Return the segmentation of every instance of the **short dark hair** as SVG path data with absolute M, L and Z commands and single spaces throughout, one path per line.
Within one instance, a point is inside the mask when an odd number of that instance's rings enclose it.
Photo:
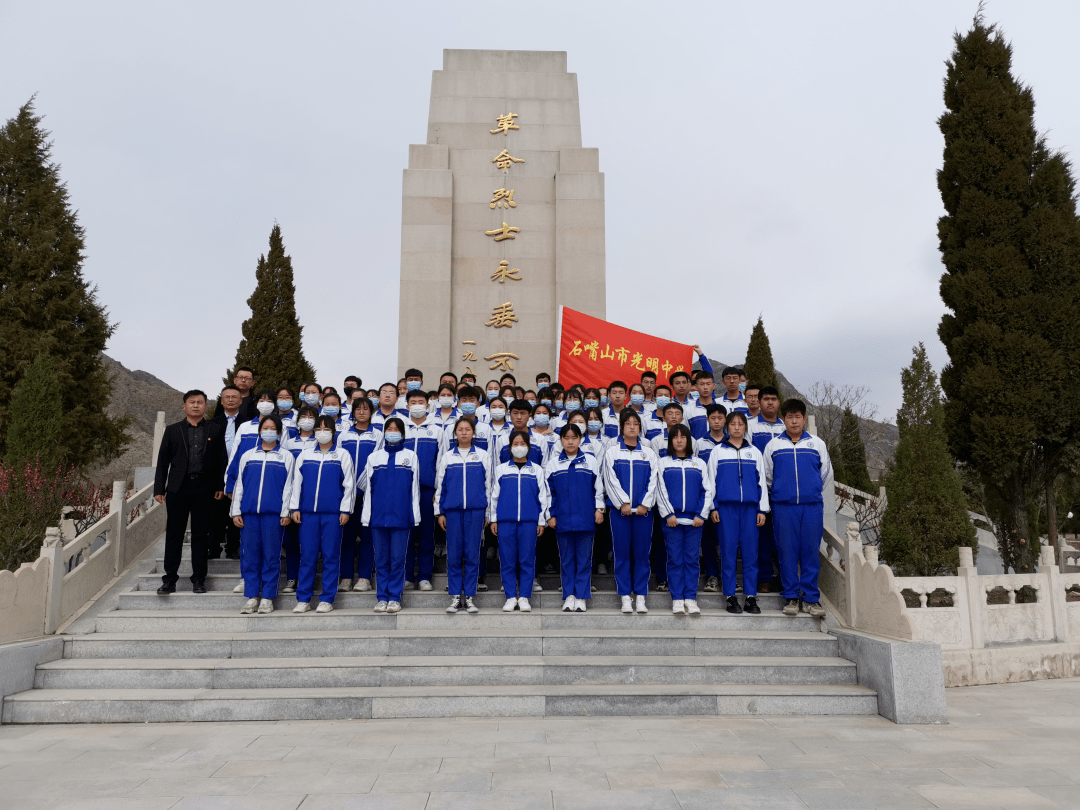
M 685 371 L 677 371 L 668 376 L 669 382 L 673 384 L 676 379 L 680 377 L 685 377 L 689 383 L 691 380 L 690 374 Z
M 419 377 L 423 380 L 423 372 L 418 369 L 414 368 L 410 368 L 405 371 L 404 380 L 411 376 Z
M 765 386 L 760 388 L 759 393 L 759 397 L 769 396 L 769 395 L 777 397 L 779 400 L 780 394 L 776 387 L 772 386 Z
M 725 367 L 721 375 L 722 378 L 730 375 L 734 375 L 738 376 L 742 374 L 742 370 L 736 367 L 729 366 Z
M 697 382 L 704 378 L 710 379 L 714 379 L 714 375 L 710 372 L 705 370 L 701 370 L 696 373 L 694 381 Z
M 363 406 L 367 407 L 370 413 L 374 412 L 374 407 L 367 397 L 361 397 L 353 401 L 350 412 L 354 415 L 358 409 Z
M 254 379 L 255 373 L 253 369 L 249 367 L 245 366 L 241 366 L 236 369 L 234 376 L 240 372 L 245 371 L 251 374 Z
M 681 414 L 684 410 L 681 404 L 676 401 L 673 401 L 664 406 L 662 410 L 665 414 L 669 410 L 673 409 L 677 409 Z
M 581 438 L 582 434 L 580 427 L 572 422 L 567 422 L 562 428 L 560 432 L 560 437 L 565 437 L 568 433 L 571 435 L 575 435 Z
M 362 383 L 362 379 L 354 375 L 350 375 L 345 377 L 343 382 L 348 383 L 351 381 L 356 383 L 356 388 L 360 387 Z
M 656 373 L 650 370 L 647 370 L 642 373 L 640 378 L 643 382 L 646 378 L 657 379 Z
M 628 388 L 626 383 L 621 380 L 616 380 L 611 382 L 607 388 L 609 393 L 614 388 L 621 388 L 625 391 Z
M 438 389 L 437 394 L 441 395 L 443 391 L 448 391 L 452 394 L 456 394 L 454 387 L 448 383 L 443 383 Z
M 269 388 L 263 388 L 255 398 L 256 403 L 266 397 L 270 402 L 276 402 L 276 391 Z
M 541 378 L 546 378 L 550 382 L 551 378 L 551 374 L 546 372 L 541 372 L 536 375 L 535 381 L 538 385 Z
M 197 389 L 191 389 L 183 394 L 183 402 L 186 402 L 190 398 L 194 396 L 203 396 L 204 401 L 208 399 L 204 391 Z
M 475 386 L 465 385 L 457 390 L 457 396 L 459 400 L 463 397 L 471 397 L 478 400 L 483 398 L 482 392 Z
M 396 393 L 397 391 L 397 384 L 392 382 L 385 382 L 379 386 L 379 392 L 381 395 L 382 390 L 388 387 L 393 388 Z
M 806 414 L 806 406 L 803 401 L 795 398 L 790 398 L 785 400 L 781 408 L 781 415 L 786 416 L 791 413 L 799 413 L 805 416 Z
M 658 384 L 653 392 L 655 393 L 659 392 L 661 389 L 665 390 L 670 394 L 672 390 L 669 385 L 662 384 Z
M 515 386 L 517 381 L 515 376 L 508 372 L 502 375 L 499 379 L 500 386 L 504 380 L 509 379 Z
M 527 400 L 521 399 L 514 399 L 509 406 L 509 411 L 519 410 L 520 411 L 525 411 L 531 414 L 533 409 Z
M 316 419 L 319 415 L 318 410 L 313 406 L 304 403 L 297 412 L 297 420 L 305 416 L 309 416 Z
M 316 418 L 315 430 L 321 427 L 329 427 L 332 432 L 336 434 L 336 421 L 333 416 L 325 415 L 321 415 Z
M 748 420 L 746 416 L 747 415 L 740 411 L 734 411 L 727 419 L 728 425 L 737 418 L 742 420 L 744 428 L 748 428 Z
M 752 390 L 757 391 L 760 397 L 761 390 L 761 386 L 754 384 L 748 384 L 744 390 L 744 394 Z
M 282 423 L 280 417 L 276 414 L 272 413 L 261 417 L 258 425 L 260 433 L 266 421 L 271 421 L 279 434 L 279 438 L 282 431 Z
M 426 404 L 429 400 L 429 396 L 428 393 L 420 389 L 408 391 L 406 395 L 406 403 L 409 403 L 413 398 L 422 397 Z
M 726 407 L 715 402 L 706 406 L 705 410 L 707 417 L 715 413 L 722 413 L 726 418 L 728 413 Z
M 225 391 L 232 390 L 238 392 L 236 393 L 241 393 L 239 389 L 235 386 L 230 384 L 225 386 L 220 390 L 222 395 Z M 220 393 L 219 396 L 220 399 Z M 186 400 L 186 394 L 185 397 Z
M 531 438 L 528 431 L 514 430 L 509 434 L 507 444 L 508 447 L 512 446 L 513 442 L 516 437 L 522 437 L 525 441 L 527 446 L 531 449 Z
M 385 420 L 383 426 L 383 431 L 384 435 L 391 426 L 396 425 L 399 432 L 404 436 L 405 430 L 403 421 L 399 416 L 394 416 Z
M 292 389 L 287 386 L 279 386 L 275 392 L 275 396 L 278 395 L 283 391 L 287 392 L 291 398 L 295 395 Z
M 475 374 L 467 373 L 461 376 L 460 380 L 463 381 L 466 379 L 471 379 L 475 384 L 476 378 Z
M 625 423 L 632 418 L 638 420 L 639 430 L 642 428 L 642 421 L 639 413 L 631 408 L 625 408 L 620 412 L 619 419 L 619 435 L 622 436 Z
M 464 423 L 468 424 L 472 429 L 475 436 L 476 433 L 475 416 L 467 415 L 463 415 L 456 420 L 454 424 L 453 433 L 456 434 L 457 427 L 461 424 Z
M 447 371 L 440 375 L 440 379 L 448 376 L 453 378 L 454 381 L 457 382 L 459 378 L 453 371 Z
M 674 448 L 673 441 L 674 437 L 681 435 L 685 436 L 687 440 L 687 444 L 684 458 L 690 458 L 693 454 L 693 441 L 692 434 L 685 424 L 680 423 L 673 426 L 669 429 L 667 448 L 668 456 L 672 458 L 679 458 Z

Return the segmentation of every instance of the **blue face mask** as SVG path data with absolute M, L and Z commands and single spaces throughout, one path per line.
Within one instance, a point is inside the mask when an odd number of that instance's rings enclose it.
M 300 397 L 305 403 L 314 407 L 318 407 L 319 403 L 319 394 L 304 394 Z
M 260 437 L 263 442 L 269 444 L 273 444 L 277 443 L 279 436 L 277 430 L 265 430 L 260 432 Z
M 634 406 L 640 406 L 644 404 L 645 398 L 643 394 L 633 394 L 630 396 L 631 404 Z
M 384 434 L 384 440 L 387 444 L 394 445 L 399 444 L 402 440 L 402 434 L 398 432 L 388 432 Z
M 607 406 L 609 403 L 609 399 L 606 395 L 602 395 L 601 397 L 601 401 L 600 402 L 601 406 Z
M 748 384 L 745 382 L 740 382 L 738 386 L 738 391 L 739 389 L 740 393 L 744 393 Z
M 339 414 L 340 408 L 339 406 L 324 406 L 321 410 L 322 415 L 335 416 L 335 417 Z
M 420 390 L 422 386 L 422 381 L 410 380 L 406 382 L 407 390 L 412 391 Z
M 291 410 L 293 406 L 293 402 L 291 399 L 287 400 L 278 399 L 276 403 L 277 406 L 280 411 L 287 411 Z
M 540 427 L 545 427 L 549 424 L 550 418 L 548 414 L 538 414 L 533 417 L 534 424 Z
M 570 413 L 575 412 L 579 410 L 581 406 L 579 402 L 573 400 L 565 401 L 565 410 Z
M 486 397 L 488 401 L 495 399 L 499 394 L 498 390 L 486 390 Z
M 530 405 L 530 407 L 535 408 L 537 404 L 536 400 L 534 399 L 530 399 L 526 401 L 528 401 Z
M 560 411 L 564 410 L 564 402 L 556 400 L 553 405 L 556 411 Z
M 592 434 L 598 434 L 603 424 L 598 420 L 589 420 L 587 424 L 588 428 L 588 432 Z
M 671 398 L 667 396 L 656 396 L 656 404 L 657 410 L 660 410 L 671 402 Z
M 463 414 L 467 415 L 471 415 L 475 414 L 477 404 L 473 402 L 463 402 L 458 405 Z
M 541 398 L 540 403 L 549 407 L 553 406 L 552 405 L 552 400 L 548 399 L 542 399 Z
M 599 407 L 600 403 L 599 400 L 593 399 L 584 399 L 584 408 L 594 408 Z
M 368 398 L 374 408 L 377 408 L 379 404 L 379 400 L 377 396 L 372 396 Z

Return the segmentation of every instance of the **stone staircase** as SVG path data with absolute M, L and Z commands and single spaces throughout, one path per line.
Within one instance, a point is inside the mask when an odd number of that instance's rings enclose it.
M 594 577 L 597 590 L 587 613 L 562 613 L 558 577 L 540 577 L 545 591 L 534 595 L 532 613 L 501 613 L 504 600 L 496 574 L 486 576 L 491 591 L 478 594 L 479 615 L 446 615 L 445 575 L 436 574 L 433 592 L 406 592 L 401 614 L 374 615 L 375 593 L 341 593 L 331 614 L 292 614 L 293 595 L 278 596 L 271 616 L 239 615 L 245 597 L 231 593 L 240 579 L 237 561 L 211 560 L 206 595 L 183 592 L 158 598 L 160 559 L 120 598 L 117 607 L 96 617 L 96 633 L 66 637 L 64 658 L 38 666 L 34 689 L 4 699 L 3 723 L 133 722 L 553 715 L 877 714 L 877 693 L 857 684 L 855 664 L 839 657 L 837 642 L 815 618 L 782 616 L 778 595 L 761 595 L 761 616 L 726 614 L 721 595 L 700 593 L 701 617 L 672 616 L 668 594 L 650 594 L 648 615 L 621 615 L 612 577 Z M 191 570 L 181 567 L 181 588 Z

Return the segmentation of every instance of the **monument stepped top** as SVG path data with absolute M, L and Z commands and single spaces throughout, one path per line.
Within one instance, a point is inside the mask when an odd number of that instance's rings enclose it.
M 465 72 L 520 72 L 543 73 L 567 73 L 567 55 L 565 51 L 472 50 L 461 49 L 443 49 L 443 70 Z

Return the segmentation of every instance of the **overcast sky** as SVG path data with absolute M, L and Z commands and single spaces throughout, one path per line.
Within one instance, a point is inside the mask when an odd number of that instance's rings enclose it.
M 899 374 L 916 342 L 925 341 L 937 370 L 946 358 L 935 332 L 941 315 L 936 220 L 943 213 L 934 178 L 941 161 L 942 80 L 954 30 L 968 30 L 977 2 L 571 3 L 456 2 L 306 3 L 33 3 L 3 0 L 4 68 L 0 84 L 0 116 L 9 119 L 34 92 L 87 237 L 86 274 L 119 326 L 106 351 L 129 368 L 145 369 L 178 388 L 217 389 L 235 354 L 257 263 L 276 220 L 293 260 L 305 352 L 326 383 L 356 372 L 372 385 L 395 376 L 402 174 L 409 144 L 425 141 L 431 71 L 442 68 L 442 48 L 565 50 L 580 91 L 583 146 L 598 147 L 606 182 L 608 319 L 619 324 L 701 346 L 719 361 L 742 361 L 754 320 L 762 313 L 778 368 L 804 390 L 817 380 L 868 385 L 882 413 L 892 419 L 901 400 Z M 1076 79 L 1080 74 L 1080 3 L 991 0 L 985 13 L 1014 43 L 1014 72 L 1035 88 L 1038 125 L 1057 147 L 1072 152 L 1080 140 Z

